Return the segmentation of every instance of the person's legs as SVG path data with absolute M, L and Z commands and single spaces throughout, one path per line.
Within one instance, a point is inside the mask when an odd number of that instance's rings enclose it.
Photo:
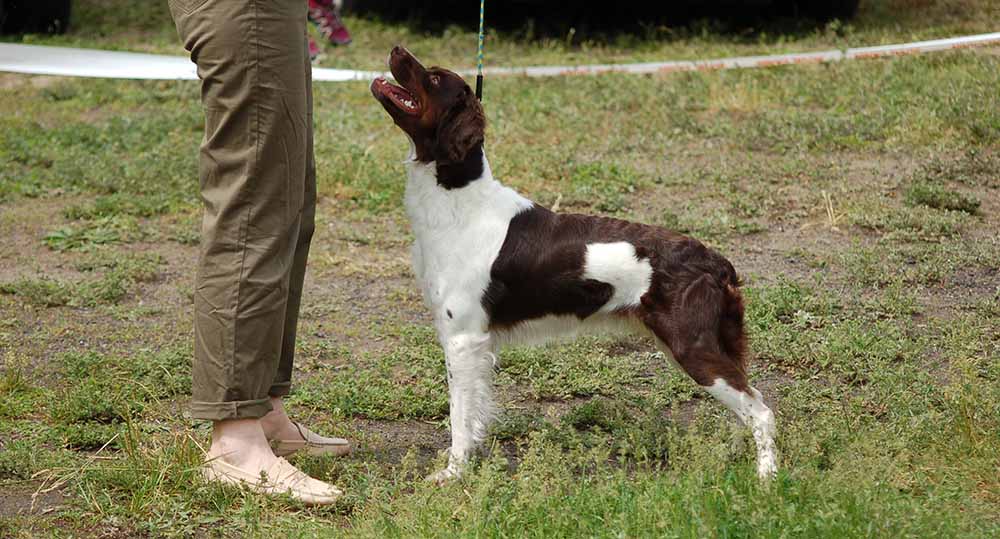
M 308 97 L 309 79 L 302 65 L 309 65 L 305 43 L 305 5 L 301 0 L 239 1 L 207 0 L 170 0 L 170 6 L 180 36 L 198 67 L 206 116 L 206 132 L 201 151 L 200 170 L 205 211 L 202 230 L 202 246 L 195 291 L 195 358 L 193 370 L 193 418 L 214 420 L 213 441 L 208 457 L 219 457 L 234 465 L 265 470 L 276 458 L 271 452 L 260 419 L 273 409 L 271 394 L 281 362 L 290 376 L 291 357 L 282 362 L 289 308 L 297 312 L 314 211 L 315 181 L 307 179 L 311 158 L 311 120 Z M 296 299 L 289 302 L 293 287 Z
M 289 393 L 294 360 L 298 321 L 307 261 L 315 228 L 316 201 L 317 197 L 313 134 L 313 125 L 311 75 L 311 63 L 306 55 L 301 65 L 306 75 L 305 100 L 306 122 L 304 145 L 304 176 L 302 209 L 288 285 L 288 297 L 283 316 L 283 329 L 278 367 L 268 392 L 270 397 L 283 397 Z
M 308 255 L 315 228 L 315 216 L 317 199 L 313 134 L 313 103 L 311 81 L 311 63 L 306 55 L 302 65 L 306 76 L 305 99 L 306 105 L 305 156 L 303 201 L 293 261 L 288 282 L 288 294 L 284 312 L 281 348 L 277 371 L 268 392 L 272 410 L 260 420 L 266 439 L 290 441 L 302 440 L 304 431 L 314 451 L 324 449 L 341 455 L 351 449 L 347 440 L 324 437 L 306 430 L 300 425 L 293 424 L 281 402 L 290 390 L 299 314 Z

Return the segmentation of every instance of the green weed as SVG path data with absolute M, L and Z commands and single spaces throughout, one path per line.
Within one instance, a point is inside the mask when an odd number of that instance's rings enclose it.
M 1000 153 L 994 149 L 973 147 L 956 157 L 938 157 L 923 165 L 917 176 L 917 180 L 940 183 L 956 182 L 971 186 L 980 186 L 995 189 L 1000 187 Z
M 950 243 L 897 243 L 889 241 L 882 241 L 870 246 L 855 245 L 829 257 L 835 267 L 843 268 L 855 283 L 863 286 L 872 285 L 883 287 L 899 282 L 907 284 L 943 284 L 953 274 L 964 269 L 991 268 L 1000 260 L 1000 245 L 994 243 L 979 241 L 968 244 L 960 242 Z
M 607 431 L 611 431 L 621 427 L 622 423 L 629 418 L 629 414 L 615 403 L 601 398 L 595 398 L 575 407 L 566 413 L 561 419 L 562 424 L 578 429 L 584 429 L 599 428 Z
M 534 414 L 505 410 L 501 414 L 498 420 L 494 425 L 490 433 L 495 439 L 503 441 L 510 440 L 515 440 L 523 438 L 533 431 L 537 430 L 543 426 L 543 421 Z
M 854 206 L 848 215 L 849 220 L 854 224 L 881 234 L 887 239 L 933 241 L 939 241 L 956 236 L 969 219 L 968 214 L 961 211 L 937 210 L 922 206 L 900 208 L 892 205 L 883 199 L 871 199 Z
M 732 235 L 751 235 L 765 231 L 766 227 L 758 222 L 734 216 L 725 211 L 701 212 L 692 209 L 685 211 L 682 215 L 678 215 L 672 211 L 665 212 L 659 224 L 668 229 L 684 233 L 706 241 L 717 241 Z
M 5 481 L 22 481 L 31 479 L 37 472 L 56 466 L 65 466 L 74 461 L 73 456 L 70 452 L 39 444 L 40 440 L 33 437 L 23 437 L 9 441 L 5 441 L 3 449 L 0 453 L 0 484 Z M 23 423 L 17 426 L 25 426 Z
M 156 277 L 162 259 L 156 255 L 130 255 L 122 256 L 108 251 L 96 252 L 78 263 L 76 269 L 85 272 L 103 270 L 103 274 L 94 279 L 85 279 L 73 282 L 45 277 L 35 278 L 24 278 L 6 283 L 0 283 L 0 293 L 15 295 L 34 305 L 46 307 L 66 306 L 77 307 L 91 307 L 102 304 L 114 304 L 124 299 L 137 283 L 150 281 Z
M 30 377 L 26 372 L 28 368 L 25 361 L 5 361 L 0 367 L 0 394 L 5 396 L 0 402 L 0 423 L 5 419 L 15 419 L 29 415 L 35 406 L 39 391 Z
M 63 213 L 66 218 L 73 220 L 91 220 L 108 219 L 104 222 L 113 222 L 111 218 L 116 216 L 151 217 L 166 213 L 171 210 L 170 200 L 162 196 L 156 196 L 115 193 L 97 197 L 93 203 L 69 206 Z
M 629 353 L 619 354 L 598 345 L 599 339 L 584 337 L 568 343 L 531 348 L 514 348 L 504 351 L 501 358 L 500 384 L 515 383 L 526 386 L 535 399 L 564 399 L 597 395 L 620 395 L 624 388 L 636 380 L 651 360 L 648 353 Z
M 626 209 L 626 196 L 636 191 L 639 187 L 641 182 L 636 172 L 615 164 L 589 163 L 575 166 L 569 171 L 567 180 L 572 191 L 571 197 L 566 201 L 566 205 L 581 205 L 594 208 L 599 211 L 611 213 L 617 213 Z
M 73 302 L 77 294 L 69 284 L 51 279 L 41 278 L 39 279 L 22 279 L 11 282 L 0 284 L 0 292 L 19 296 L 32 304 L 45 307 L 69 305 Z
M 355 415 L 377 419 L 435 419 L 447 414 L 448 406 L 443 353 L 428 328 L 416 327 L 404 330 L 403 340 L 396 349 L 380 357 L 355 358 L 322 379 L 315 378 L 303 384 L 295 396 L 295 401 L 304 405 L 322 407 L 337 415 Z
M 57 251 L 85 251 L 97 246 L 127 243 L 137 240 L 140 236 L 140 230 L 137 220 L 125 216 L 113 215 L 86 222 L 80 226 L 69 226 L 60 228 L 47 234 L 43 240 L 46 246 Z
M 961 211 L 970 214 L 977 214 L 981 202 L 975 197 L 954 191 L 937 184 L 927 183 L 916 183 L 907 188 L 904 194 L 904 201 L 911 206 L 920 205 L 943 210 Z

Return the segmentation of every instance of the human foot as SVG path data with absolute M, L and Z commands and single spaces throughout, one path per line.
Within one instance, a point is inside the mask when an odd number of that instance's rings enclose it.
M 325 505 L 334 503 L 344 493 L 340 489 L 327 483 L 312 478 L 299 470 L 282 458 L 276 458 L 268 468 L 261 470 L 241 468 L 220 459 L 207 461 L 203 469 L 203 473 L 206 480 L 243 487 L 256 492 L 269 495 L 286 494 L 301 502 L 312 505 Z
M 331 504 L 343 493 L 337 487 L 309 477 L 272 452 L 259 419 L 235 419 L 216 422 L 213 429 L 212 444 L 207 454 L 203 474 L 207 480 L 243 486 L 260 493 L 269 494 L 287 493 L 294 498 L 308 504 Z

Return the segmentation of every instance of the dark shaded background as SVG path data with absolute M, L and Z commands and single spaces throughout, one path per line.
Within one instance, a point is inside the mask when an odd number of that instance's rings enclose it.
M 564 34 L 572 29 L 581 33 L 604 33 L 633 32 L 661 26 L 675 27 L 688 25 L 697 21 L 708 20 L 723 30 L 763 25 L 807 26 L 825 22 L 835 18 L 845 19 L 853 17 L 860 0 L 678 0 L 657 2 L 625 0 L 586 0 L 571 2 L 552 0 L 486 0 L 487 26 L 501 30 L 545 35 Z M 426 30 L 436 30 L 449 24 L 474 29 L 478 25 L 479 5 L 478 0 L 444 0 L 416 3 L 393 0 L 346 0 L 346 8 L 354 12 L 393 21 L 408 20 Z
M 486 7 L 489 27 L 522 34 L 526 37 L 573 34 L 588 35 L 643 32 L 662 27 L 683 27 L 697 21 L 710 21 L 714 31 L 738 30 L 758 26 L 780 27 L 783 31 L 823 23 L 834 18 L 846 19 L 854 15 L 859 0 L 680 0 L 656 2 L 627 0 L 583 1 L 569 2 L 554 0 L 489 0 Z M 478 24 L 479 2 L 475 0 L 439 0 L 428 2 L 411 2 L 395 0 L 345 0 L 345 9 L 350 12 L 391 21 L 408 21 L 423 30 L 436 31 L 452 24 L 474 29 Z M 0 32 L 7 34 L 30 33 L 63 33 L 71 23 L 71 0 L 0 0 Z

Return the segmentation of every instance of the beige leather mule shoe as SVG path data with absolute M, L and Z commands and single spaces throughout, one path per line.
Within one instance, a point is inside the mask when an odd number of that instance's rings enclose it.
M 271 447 L 276 456 L 285 456 L 302 450 L 309 455 L 322 455 L 329 454 L 340 456 L 349 454 L 352 449 L 350 442 L 346 439 L 321 436 L 311 431 L 297 422 L 293 422 L 300 435 L 300 439 L 288 440 L 271 440 Z
M 327 483 L 312 478 L 299 470 L 282 458 L 278 458 L 266 472 L 258 474 L 242 469 L 217 458 L 206 462 L 202 470 L 205 480 L 240 486 L 262 494 L 288 494 L 294 499 L 310 505 L 326 505 L 334 503 L 344 493 L 340 489 Z

